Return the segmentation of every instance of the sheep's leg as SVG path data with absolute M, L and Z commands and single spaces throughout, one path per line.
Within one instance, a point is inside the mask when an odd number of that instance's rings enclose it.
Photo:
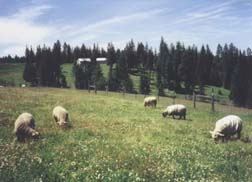
M 179 121 L 182 117 L 182 116 L 180 113 L 179 117 Z
M 222 139 L 223 144 L 226 140 L 225 139 L 225 138 L 226 137 L 221 137 Z
M 174 120 L 175 118 L 174 114 L 173 113 L 172 116 Z
M 186 114 L 183 115 L 184 120 L 186 120 Z
M 240 139 L 241 135 L 241 134 L 240 130 L 237 134 L 237 138 Z

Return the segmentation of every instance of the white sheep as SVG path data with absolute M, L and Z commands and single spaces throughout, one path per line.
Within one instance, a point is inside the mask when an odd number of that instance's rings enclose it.
M 176 118 L 173 116 L 177 115 L 181 117 L 178 119 L 181 119 L 182 115 L 185 121 L 186 117 L 186 107 L 184 105 L 180 104 L 175 104 L 177 105 L 171 105 L 166 108 L 163 112 L 162 114 L 164 118 L 165 117 L 168 115 L 170 116 L 171 114 L 174 120 Z
M 19 141 L 24 141 L 25 138 L 30 138 L 37 139 L 39 136 L 39 131 L 38 133 L 35 129 L 35 121 L 32 115 L 33 114 L 27 113 L 23 113 L 16 119 L 14 127 L 14 131 L 12 131 L 16 134 L 18 142 Z
M 151 97 L 146 97 L 144 100 L 144 104 L 145 108 L 147 106 L 151 106 L 154 107 L 152 106 L 156 107 L 157 102 L 157 98 L 154 96 L 149 96 Z
M 212 137 L 215 141 L 219 139 L 220 137 L 224 141 L 225 137 L 226 138 L 228 139 L 231 136 L 237 134 L 238 136 L 237 138 L 239 139 L 241 135 L 242 125 L 242 119 L 239 117 L 235 115 L 229 115 L 222 118 L 216 122 L 215 129 L 212 131 L 208 131 L 211 133 Z
M 53 116 L 55 120 L 55 121 L 58 125 L 63 127 L 67 126 L 68 121 L 69 117 L 68 111 L 64 108 L 61 106 L 56 106 L 53 110 Z

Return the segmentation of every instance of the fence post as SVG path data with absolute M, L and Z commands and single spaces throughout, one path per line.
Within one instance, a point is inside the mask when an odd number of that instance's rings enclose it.
M 196 107 L 196 96 L 194 91 L 193 93 L 193 102 L 194 110 Z
M 108 86 L 106 85 L 105 87 L 106 91 L 106 95 L 108 95 Z
M 214 104 L 215 101 L 214 96 L 214 90 L 212 88 L 212 95 L 211 99 L 212 111 L 213 113 L 215 111 Z
M 123 88 L 123 96 L 125 96 L 126 89 L 124 85 Z
M 90 89 L 89 80 L 88 83 L 88 91 L 90 94 Z

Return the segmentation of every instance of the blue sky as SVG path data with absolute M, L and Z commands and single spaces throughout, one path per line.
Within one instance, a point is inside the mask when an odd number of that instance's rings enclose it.
M 0 0 L 0 56 L 11 54 L 23 55 L 25 46 L 50 45 L 58 39 L 62 42 L 66 41 L 74 46 L 84 43 L 91 46 L 93 43 L 97 43 L 106 49 L 108 42 L 113 42 L 116 47 L 123 48 L 128 41 L 132 38 L 135 42 L 141 41 L 148 42 L 151 47 L 158 49 L 160 41 L 162 35 L 168 43 L 173 43 L 180 41 L 186 45 L 190 45 L 194 44 L 200 46 L 207 43 L 214 52 L 218 43 L 223 44 L 232 42 L 241 49 L 245 49 L 252 46 L 252 0 L 165 0 L 78 0 L 71 1 L 55 0 Z

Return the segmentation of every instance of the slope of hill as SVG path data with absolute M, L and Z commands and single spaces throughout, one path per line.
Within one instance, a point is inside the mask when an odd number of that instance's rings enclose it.
M 199 103 L 197 109 L 193 109 L 191 102 L 179 99 L 175 102 L 185 104 L 188 109 L 187 121 L 176 120 L 169 118 L 162 118 L 161 113 L 166 106 L 172 103 L 171 99 L 161 97 L 157 108 L 143 108 L 143 96 L 127 95 L 123 98 L 123 94 L 98 92 L 97 95 L 83 91 L 67 89 L 41 88 L 0 88 L 0 180 L 5 181 L 170 181 L 252 181 L 252 144 L 240 141 L 231 141 L 227 143 L 215 144 L 208 131 L 213 129 L 217 119 L 230 113 L 240 115 L 244 122 L 244 128 L 242 134 L 242 141 L 249 141 L 252 129 L 252 114 L 251 110 L 221 106 L 216 107 L 217 112 L 211 113 L 209 104 Z M 41 134 L 41 138 L 36 141 L 29 141 L 25 143 L 18 143 L 14 141 L 13 126 L 15 120 L 21 112 L 29 112 L 33 114 L 36 120 L 36 128 Z M 52 117 L 52 108 L 57 105 L 61 105 L 68 109 L 70 114 L 71 128 L 67 130 L 63 130 L 57 127 Z
M 19 63 L 15 64 L 0 64 L 0 84 L 2 84 L 6 82 L 8 82 L 8 85 L 14 85 L 18 86 L 23 83 L 24 83 L 23 76 L 24 64 L 22 63 Z
M 24 65 L 25 64 L 22 63 L 18 64 L 0 64 L 0 81 L 6 81 L 13 84 L 14 85 L 18 86 L 23 83 L 24 83 L 23 76 Z M 69 63 L 66 63 L 61 66 L 63 74 L 64 74 L 66 78 L 67 84 L 70 88 L 75 88 L 75 84 L 74 82 L 75 80 L 73 70 L 73 65 Z M 216 87 L 210 86 L 205 86 L 205 92 L 207 95 L 211 95 L 212 88 L 213 88 L 216 96 L 219 100 L 229 100 L 229 97 L 230 91 L 223 88 Z M 139 91 L 140 78 L 138 74 L 130 74 L 130 78 L 132 79 L 133 83 L 133 88 L 137 91 Z M 151 94 L 155 94 L 156 96 L 157 90 L 155 86 L 155 78 L 154 74 L 152 74 L 151 85 Z M 101 67 L 103 74 L 106 79 L 108 78 L 108 73 L 109 69 L 108 66 L 103 64 Z

